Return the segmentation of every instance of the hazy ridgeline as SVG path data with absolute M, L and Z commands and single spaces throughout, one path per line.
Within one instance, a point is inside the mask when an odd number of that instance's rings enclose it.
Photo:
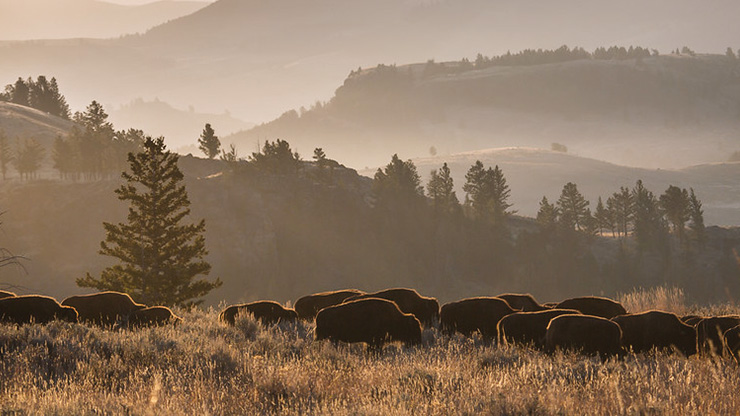
M 411 349 L 389 344 L 379 355 L 365 353 L 365 346 L 313 341 L 313 323 L 301 323 L 264 327 L 249 317 L 239 317 L 234 328 L 218 322 L 216 310 L 178 312 L 186 320 L 177 328 L 163 327 L 132 331 L 109 331 L 90 327 L 56 322 L 46 325 L 0 326 L 0 411 L 24 414 L 350 414 L 643 414 L 734 414 L 740 411 L 740 400 L 736 391 L 740 378 L 737 365 L 729 358 L 656 354 L 630 355 L 623 359 L 600 360 L 571 354 L 548 355 L 526 348 L 489 345 L 476 338 L 445 337 L 432 328 L 423 332 L 423 345 Z M 674 311 L 698 312 L 694 306 L 683 303 L 681 291 L 664 289 L 631 293 L 620 298 L 634 312 L 659 307 Z M 739 311 L 725 305 L 699 311 L 717 314 Z

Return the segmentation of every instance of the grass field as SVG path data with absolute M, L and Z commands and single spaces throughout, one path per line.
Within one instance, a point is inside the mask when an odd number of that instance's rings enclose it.
M 477 339 L 443 336 L 434 330 L 425 330 L 423 346 L 409 348 L 390 344 L 378 355 L 368 355 L 361 345 L 339 345 L 313 341 L 313 324 L 297 323 L 264 328 L 249 317 L 238 318 L 235 328 L 218 323 L 216 310 L 182 312 L 185 322 L 181 326 L 129 331 L 106 330 L 68 323 L 16 327 L 0 325 L 0 414 L 380 414 L 737 414 L 740 410 L 740 372 L 733 360 L 716 357 L 684 357 L 659 354 L 631 356 L 606 361 L 570 354 L 557 354 L 550 356 L 522 347 L 491 346 Z M 648 309 L 647 301 L 683 301 L 680 291 L 630 293 L 633 304 Z

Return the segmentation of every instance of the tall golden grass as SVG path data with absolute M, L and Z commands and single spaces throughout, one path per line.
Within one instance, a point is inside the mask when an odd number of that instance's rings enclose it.
M 239 317 L 234 328 L 218 323 L 216 310 L 181 312 L 186 321 L 177 328 L 167 327 L 128 331 L 106 330 L 68 323 L 20 326 L 0 325 L 0 414 L 219 414 L 355 414 L 384 415 L 519 414 L 740 414 L 740 370 L 731 359 L 652 354 L 607 360 L 560 353 L 550 356 L 527 348 L 490 345 L 476 338 L 445 337 L 433 329 L 424 330 L 423 345 L 411 348 L 391 344 L 378 354 L 368 354 L 362 346 L 313 341 L 313 324 L 301 323 L 264 327 L 249 317 Z M 654 309 L 644 299 L 661 299 L 658 295 L 633 295 L 636 307 Z

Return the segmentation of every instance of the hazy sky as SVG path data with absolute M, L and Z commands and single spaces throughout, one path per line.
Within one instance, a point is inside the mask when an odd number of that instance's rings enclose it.
M 138 5 L 156 2 L 157 0 L 101 0 L 109 3 L 113 3 L 125 5 Z M 207 2 L 213 2 L 216 0 L 196 0 L 194 1 Z M 176 1 L 174 0 L 164 0 L 167 1 Z

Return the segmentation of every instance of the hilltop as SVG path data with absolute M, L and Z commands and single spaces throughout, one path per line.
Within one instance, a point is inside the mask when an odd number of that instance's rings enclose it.
M 471 62 L 429 63 L 400 66 L 386 65 L 353 71 L 328 102 L 318 104 L 307 110 L 286 112 L 281 117 L 228 139 L 245 146 L 259 139 L 281 137 L 305 152 L 318 147 L 356 167 L 380 165 L 388 157 L 389 149 L 409 157 L 422 157 L 430 153 L 449 154 L 486 148 L 516 145 L 547 148 L 558 142 L 580 155 L 624 165 L 654 168 L 677 168 L 699 164 L 725 161 L 737 147 L 737 132 L 740 127 L 740 65 L 738 60 L 719 55 L 676 55 L 672 54 L 632 59 L 579 59 L 561 62 L 524 65 L 494 65 L 480 69 Z M 354 151 L 360 143 L 363 149 L 361 154 Z
M 126 6 L 98 0 L 0 0 L 0 40 L 60 39 L 69 38 L 112 38 L 145 31 L 155 26 L 194 12 L 208 4 L 207 2 L 193 1 L 156 1 L 146 4 L 134 6 Z

